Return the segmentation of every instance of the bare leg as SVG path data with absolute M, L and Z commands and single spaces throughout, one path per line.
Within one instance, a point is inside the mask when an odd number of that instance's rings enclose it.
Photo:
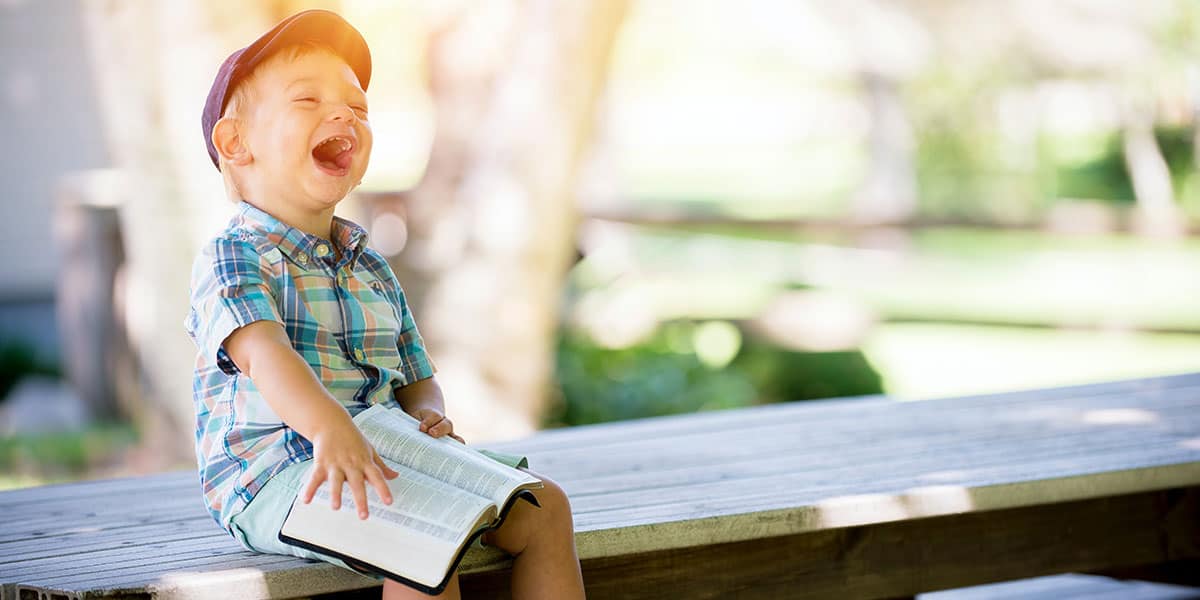
M 543 480 L 545 488 L 533 491 L 542 508 L 520 501 L 515 503 L 502 527 L 484 534 L 484 543 L 498 547 L 514 556 L 511 594 L 515 600 L 573 600 L 585 598 L 580 566 L 575 547 L 573 522 L 568 498 L 561 488 L 549 478 L 527 469 L 522 469 Z
M 426 600 L 433 598 L 452 600 L 460 600 L 460 593 L 457 572 L 452 577 L 449 583 L 443 592 L 436 596 L 431 596 L 401 583 L 385 578 L 382 594 L 382 600 Z

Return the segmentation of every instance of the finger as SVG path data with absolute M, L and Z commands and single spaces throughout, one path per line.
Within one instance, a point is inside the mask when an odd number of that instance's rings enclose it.
M 429 426 L 427 432 L 431 437 L 437 437 L 440 433 L 438 428 L 444 421 L 444 417 L 440 418 Z
M 452 433 L 453 429 L 453 425 L 449 418 L 445 418 L 435 426 L 431 431 L 435 437 Z
M 373 467 L 368 467 L 365 472 L 367 479 L 374 488 L 384 504 L 388 505 L 392 504 L 392 495 L 390 490 L 387 485 L 383 472 L 379 468 Z
M 339 510 L 341 506 L 341 501 L 342 489 L 344 481 L 344 474 L 338 469 L 331 469 L 329 480 L 331 488 L 330 490 L 332 498 L 331 507 L 335 510 Z
M 351 471 L 347 476 L 347 481 L 350 485 L 350 490 L 354 500 L 357 509 L 357 513 L 360 519 L 366 519 L 368 515 L 367 495 L 363 477 L 361 473 L 356 471 Z
M 423 414 L 421 422 L 421 431 L 430 431 L 436 424 L 442 420 L 443 416 L 433 411 L 428 411 Z
M 458 435 L 454 433 L 449 433 L 448 435 L 454 439 L 464 444 L 465 445 L 466 443 L 464 439 Z
M 380 455 L 375 454 L 374 461 L 381 471 L 385 479 L 393 479 L 399 475 L 399 472 L 394 470 L 384 461 Z
M 319 487 L 326 479 L 326 472 L 322 469 L 313 469 L 309 482 L 305 488 L 303 494 L 303 501 L 305 504 L 310 503 L 312 498 Z

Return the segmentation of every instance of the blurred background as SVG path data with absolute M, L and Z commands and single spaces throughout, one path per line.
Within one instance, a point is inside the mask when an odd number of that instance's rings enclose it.
M 338 210 L 368 227 L 374 247 L 389 257 L 407 293 L 446 390 L 448 412 L 469 443 L 518 438 L 543 428 L 838 396 L 884 394 L 905 401 L 1178 373 L 1200 369 L 1200 152 L 1200 5 L 1186 0 L 889 0 L 577 0 L 398 1 L 0 0 L 1 236 L 10 252 L 0 264 L 0 488 L 193 467 L 192 344 L 183 331 L 191 259 L 233 210 L 205 153 L 198 118 L 219 62 L 289 14 L 313 6 L 337 10 L 361 30 L 373 50 L 374 74 L 369 91 L 375 147 L 365 183 Z

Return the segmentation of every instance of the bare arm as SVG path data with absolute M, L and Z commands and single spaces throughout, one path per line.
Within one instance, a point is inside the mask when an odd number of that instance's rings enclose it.
M 340 508 L 343 481 L 349 483 L 360 518 L 368 518 L 365 484 L 370 483 L 387 505 L 393 501 L 385 481 L 399 475 L 385 464 L 354 424 L 348 413 L 326 389 L 304 359 L 293 348 L 282 326 L 272 321 L 257 321 L 234 331 L 224 342 L 224 348 L 236 366 L 251 378 L 267 403 L 286 424 L 314 444 L 314 472 L 309 484 L 303 492 L 303 501 L 308 503 L 321 483 L 328 479 L 331 484 L 332 508 Z

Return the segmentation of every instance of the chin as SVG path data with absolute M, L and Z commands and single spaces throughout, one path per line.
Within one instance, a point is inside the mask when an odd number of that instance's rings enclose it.
M 312 182 L 308 190 L 309 196 L 323 205 L 335 205 L 351 193 L 361 179 L 361 174 L 350 173 L 339 177 L 331 177 L 322 173 L 318 173 L 316 178 Z

